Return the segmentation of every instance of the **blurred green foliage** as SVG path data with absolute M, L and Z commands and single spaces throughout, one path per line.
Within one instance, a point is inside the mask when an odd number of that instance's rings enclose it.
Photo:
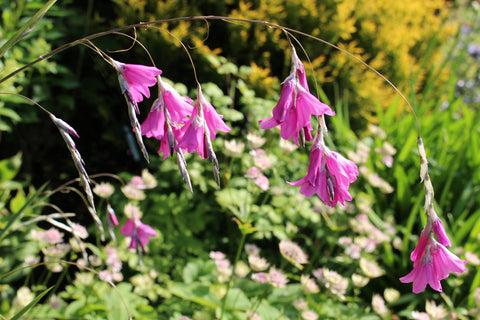
M 193 2 L 182 0 L 156 1 L 140 0 L 117 0 L 118 25 L 184 16 L 201 15 L 216 15 L 247 19 L 264 20 L 299 30 L 335 44 L 372 65 L 407 94 L 423 95 L 422 89 L 426 82 L 437 87 L 442 86 L 451 70 L 445 65 L 438 73 L 433 73 L 441 63 L 442 57 L 441 46 L 456 32 L 457 22 L 448 19 L 451 9 L 445 1 L 405 1 L 394 3 L 382 1 L 319 1 L 315 0 L 221 1 L 206 0 Z M 227 23 L 215 21 L 183 21 L 162 25 L 192 48 L 202 77 L 219 82 L 208 68 L 215 67 L 204 63 L 206 56 L 221 54 L 237 65 L 251 65 L 255 71 L 250 75 L 248 83 L 261 98 L 275 93 L 275 77 L 282 78 L 289 70 L 289 43 L 280 30 L 261 25 L 236 22 Z M 326 45 L 321 45 L 305 37 L 298 36 L 308 55 L 315 79 L 332 100 L 335 85 L 349 93 L 349 105 L 352 122 L 356 129 L 365 127 L 367 122 L 376 122 L 376 103 L 385 106 L 391 104 L 396 95 L 378 76 L 367 72 L 352 58 Z M 155 55 L 162 55 L 163 64 L 168 73 L 185 73 L 186 60 L 183 56 L 161 54 L 179 46 L 176 40 L 161 31 L 157 32 L 139 33 L 139 37 Z M 418 78 L 415 88 L 410 86 L 410 78 Z M 192 81 L 183 77 L 175 79 L 184 82 Z
M 193 46 L 194 59 L 201 76 L 203 92 L 233 130 L 229 135 L 219 135 L 214 143 L 222 174 L 222 188 L 217 190 L 210 163 L 200 160 L 196 154 L 186 156 L 194 190 L 192 195 L 185 186 L 174 159 L 153 158 L 148 168 L 159 184 L 141 201 L 129 201 L 119 190 L 142 166 L 128 159 L 121 129 L 127 120 L 114 73 L 97 58 L 80 50 L 59 59 L 70 71 L 51 61 L 44 62 L 8 81 L 2 90 L 24 93 L 66 116 L 80 132 L 79 148 L 95 169 L 121 172 L 118 177 L 103 175 L 93 178 L 94 183 L 110 181 L 117 191 L 109 199 L 98 199 L 97 208 L 102 219 L 106 219 L 108 204 L 114 208 L 122 226 L 126 220 L 126 205 L 133 202 L 143 214 L 142 221 L 154 227 L 158 234 L 148 245 L 141 264 L 138 254 L 115 228 L 118 241 L 101 242 L 83 207 L 75 205 L 72 211 L 64 199 L 76 193 L 74 183 L 46 192 L 26 182 L 17 182 L 25 152 L 0 160 L 0 277 L 17 268 L 26 268 L 0 279 L 0 312 L 7 317 L 17 314 L 28 304 L 25 297 L 38 297 L 51 286 L 55 287 L 26 318 L 124 319 L 129 312 L 136 319 L 179 319 L 182 314 L 197 319 L 216 319 L 225 308 L 224 319 L 246 319 L 251 310 L 265 319 L 300 319 L 302 311 L 295 308 L 294 301 L 300 299 L 322 319 L 366 319 L 413 318 L 412 311 L 432 311 L 424 301 L 432 301 L 450 317 L 478 317 L 480 276 L 478 268 L 480 227 L 479 152 L 480 120 L 478 110 L 464 101 L 457 91 L 457 74 L 444 72 L 464 61 L 462 55 L 441 55 L 440 47 L 452 30 L 440 29 L 448 12 L 440 1 L 387 4 L 381 1 L 357 2 L 329 2 L 316 6 L 314 1 L 221 2 L 205 1 L 131 1 L 116 1 L 118 12 L 108 11 L 120 25 L 143 20 L 204 13 L 212 13 L 279 22 L 323 37 L 366 59 L 407 92 L 418 115 L 436 194 L 436 208 L 460 258 L 469 257 L 468 273 L 444 280 L 442 294 L 427 289 L 422 295 L 412 295 L 410 286 L 397 281 L 413 267 L 409 259 L 425 219 L 422 212 L 424 196 L 416 148 L 417 131 L 414 117 L 377 77 L 357 66 L 346 56 L 309 40 L 301 39 L 312 60 L 322 100 L 334 106 L 337 116 L 327 119 L 330 130 L 328 146 L 354 160 L 360 168 L 359 180 L 350 187 L 354 201 L 334 209 L 324 206 L 317 197 L 306 198 L 285 182 L 302 178 L 308 165 L 308 151 L 281 141 L 278 130 L 260 131 L 257 121 L 269 116 L 278 99 L 281 78 L 289 69 L 288 43 L 280 32 L 257 26 L 212 21 L 208 33 L 204 22 L 176 23 L 165 27 Z M 53 28 L 53 16 L 62 17 L 81 8 L 57 9 L 50 11 L 30 36 L 6 53 L 1 63 L 15 68 L 48 51 L 51 43 L 79 31 Z M 138 34 L 167 76 L 186 83 L 174 85 L 183 95 L 195 96 L 191 86 L 191 68 L 180 54 L 179 46 L 151 28 Z M 263 258 L 288 276 L 289 282 L 284 289 L 253 281 L 248 249 L 241 245 L 245 242 L 257 245 Z M 36 156 L 51 180 L 66 180 L 72 173 L 58 167 L 69 156 L 56 150 L 46 157 L 37 154 L 30 143 L 52 143 L 37 132 L 24 149 Z M 16 109 L 20 100 L 6 95 L 2 102 L 0 130 L 21 132 L 15 121 L 42 120 L 32 111 Z M 21 10 L 13 10 L 13 4 L 2 3 L 2 40 L 41 3 L 27 0 Z M 289 239 L 295 241 L 308 256 L 309 263 L 300 268 L 280 255 L 278 242 Z M 242 272 L 232 277 L 231 284 L 208 254 L 219 250 Z M 101 272 L 111 269 L 112 247 L 121 262 L 121 279 L 115 278 L 116 290 L 102 280 Z M 302 275 L 314 278 L 320 268 L 332 278 L 316 276 L 319 293 L 309 293 L 302 289 Z M 245 175 L 250 167 L 259 166 L 270 184 L 266 189 Z M 378 126 L 370 125 L 358 134 L 356 116 L 374 115 Z M 44 232 L 53 226 L 64 226 L 59 243 L 47 242 Z M 126 39 L 112 37 L 95 42 L 110 49 L 122 48 Z M 81 239 L 73 231 L 70 219 L 87 225 L 89 236 Z M 105 23 L 101 15 L 86 16 L 94 31 Z M 387 305 L 385 313 L 372 299 L 379 295 Z M 145 142 L 153 154 L 158 148 L 158 142 L 152 139 Z M 118 54 L 130 63 L 137 50 Z M 80 25 L 84 16 L 74 16 L 72 24 Z M 46 216 L 60 214 L 55 225 Z M 359 274 L 367 284 L 357 284 Z M 74 264 L 57 263 L 60 258 Z

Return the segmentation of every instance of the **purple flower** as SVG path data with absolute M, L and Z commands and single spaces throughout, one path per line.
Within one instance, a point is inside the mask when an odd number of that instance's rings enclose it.
M 329 150 L 324 144 L 320 134 L 316 136 L 310 154 L 310 161 L 306 176 L 298 181 L 288 183 L 294 186 L 301 186 L 300 192 L 306 196 L 309 197 L 316 193 L 326 205 L 333 207 L 339 202 L 343 205 L 345 200 L 350 201 L 352 198 L 349 192 L 349 185 L 357 179 L 358 173 L 358 169 L 355 163 L 345 158 L 336 152 Z
M 312 115 L 319 116 L 325 114 L 332 116 L 335 114 L 328 105 L 321 102 L 314 96 L 309 91 L 304 68 L 293 47 L 292 52 L 293 69 L 289 76 L 285 79 L 279 101 L 272 111 L 273 117 L 265 119 L 259 121 L 261 129 L 270 129 L 280 125 L 282 138 L 288 140 L 293 137 L 295 145 L 299 145 L 298 137 L 301 137 L 302 143 L 313 140 L 311 133 L 312 127 L 310 121 Z
M 124 226 L 120 227 L 120 230 L 123 235 L 127 237 L 131 237 L 131 242 L 129 248 L 132 249 L 136 249 L 138 245 L 140 245 L 144 253 L 146 252 L 145 248 L 145 244 L 149 244 L 149 238 L 157 235 L 156 231 L 150 226 L 142 223 L 139 218 L 129 218 Z
M 199 86 L 197 89 L 197 100 L 194 106 L 192 115 L 181 130 L 182 138 L 176 148 L 186 149 L 190 153 L 194 153 L 195 151 L 204 159 L 208 158 L 207 144 L 215 139 L 217 130 L 228 132 L 231 130 L 222 120 L 223 116 L 219 115 L 211 104 L 207 102 Z
M 468 262 L 459 259 L 458 257 L 449 251 L 441 244 L 434 239 L 432 233 L 428 239 L 422 256 L 415 255 L 414 266 L 413 270 L 408 274 L 400 279 L 401 282 L 406 283 L 413 282 L 413 293 L 419 293 L 425 290 L 427 283 L 433 289 L 442 293 L 442 289 L 440 281 L 448 277 L 450 272 L 457 273 L 461 273 L 465 271 L 467 267 L 463 266 Z M 422 246 L 424 241 L 421 238 Z M 420 247 L 420 240 L 419 244 L 416 248 Z
M 435 215 L 435 216 L 432 223 L 432 227 L 434 232 L 437 237 L 438 240 L 442 245 L 447 246 L 451 246 L 451 242 L 446 234 L 444 226 L 441 220 L 438 216 Z
M 125 64 L 112 59 L 113 65 L 119 73 L 119 80 L 122 91 L 128 95 L 131 102 L 136 103 L 143 101 L 143 96 L 150 98 L 150 93 L 148 87 L 154 86 L 157 81 L 156 76 L 160 75 L 163 72 L 155 67 L 135 64 Z

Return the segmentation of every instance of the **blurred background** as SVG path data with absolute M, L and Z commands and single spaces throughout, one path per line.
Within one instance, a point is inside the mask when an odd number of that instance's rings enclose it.
M 156 25 L 161 28 L 136 28 L 136 34 L 166 78 L 183 94 L 195 99 L 195 81 L 192 67 L 183 48 L 166 30 L 187 45 L 205 94 L 233 131 L 217 137 L 214 147 L 220 162 L 223 188 L 216 190 L 210 164 L 193 155 L 186 155 L 194 190 L 192 195 L 185 186 L 173 159 L 157 157 L 158 141 L 144 139 L 152 159 L 150 165 L 137 156 L 138 150 L 132 138 L 126 106 L 119 87 L 116 72 L 88 47 L 78 45 L 39 63 L 0 84 L 0 92 L 24 94 L 70 124 L 81 137 L 75 140 L 89 174 L 113 173 L 127 181 L 147 169 L 159 183 L 140 204 L 144 222 L 154 227 L 160 236 L 150 244 L 141 272 L 134 252 L 128 252 L 124 243 L 119 245 L 127 265 L 123 270 L 124 282 L 133 284 L 132 309 L 141 318 L 177 319 L 184 313 L 196 319 L 213 318 L 215 308 L 194 295 L 188 286 L 207 280 L 212 291 L 225 289 L 207 276 L 213 270 L 207 253 L 220 249 L 233 261 L 242 234 L 232 216 L 257 228 L 246 240 L 259 246 L 272 265 L 283 266 L 293 282 L 300 282 L 299 273 L 311 273 L 319 267 L 333 269 L 351 282 L 342 298 L 326 289 L 306 300 L 322 319 L 349 319 L 353 313 L 367 319 L 390 318 L 415 318 L 411 312 L 427 312 L 430 319 L 479 318 L 480 163 L 479 156 L 480 56 L 479 1 L 410 0 L 402 1 L 366 0 L 272 0 L 264 1 L 210 0 L 148 0 L 76 1 L 66 0 L 57 2 L 40 21 L 32 32 L 0 58 L 0 78 L 55 48 L 87 35 L 135 23 L 186 16 L 211 15 L 268 21 L 307 33 L 336 45 L 371 65 L 400 89 L 415 109 L 428 155 L 437 208 L 459 257 L 469 260 L 468 273 L 444 281 L 444 294 L 430 291 L 413 296 L 410 286 L 397 281 L 413 268 L 409 259 L 426 219 L 423 213 L 424 192 L 420 182 L 416 119 L 401 98 L 384 80 L 344 53 L 314 39 L 295 34 L 302 47 L 294 43 L 306 69 L 311 92 L 333 108 L 337 115 L 327 120 L 329 146 L 357 163 L 361 176 L 350 188 L 354 200 L 344 207 L 328 208 L 316 197 L 306 198 L 284 181 L 295 181 L 305 176 L 309 151 L 280 143 L 279 131 L 260 131 L 257 121 L 269 117 L 280 95 L 281 83 L 291 70 L 289 43 L 282 31 L 261 24 L 214 20 L 175 21 Z M 66 146 L 45 113 L 15 95 L 0 95 L 0 223 L 5 227 L 17 210 L 46 182 L 50 190 L 78 176 Z M 4 42 L 45 3 L 36 0 L 0 1 L 0 44 Z M 124 63 L 151 64 L 145 50 L 124 36 L 113 34 L 93 40 L 94 44 L 115 59 Z M 28 253 L 11 248 L 31 248 L 30 228 L 47 229 L 46 223 L 16 229 L 0 247 L 0 274 L 23 264 Z M 56 193 L 43 200 L 60 205 L 65 212 L 79 213 L 75 220 L 89 229 L 92 246 L 102 247 L 95 235 L 95 228 L 81 200 L 71 195 Z M 68 278 L 74 279 L 77 270 L 70 268 L 59 282 L 65 304 L 58 312 L 75 316 L 113 317 L 110 309 L 89 311 L 65 307 L 87 291 L 68 291 Z M 12 302 L 19 287 L 45 286 L 52 281 L 46 276 L 37 282 L 25 273 L 4 283 L 0 313 L 13 312 Z M 283 264 L 277 246 L 281 239 L 293 239 L 308 253 L 310 264 L 302 271 Z M 291 288 L 285 300 L 270 294 L 269 305 L 288 319 L 301 319 L 290 304 L 298 292 Z M 270 184 L 260 186 L 244 176 L 249 168 L 264 160 L 263 172 Z M 143 122 L 157 93 L 151 88 L 152 97 L 140 104 L 139 122 Z M 128 201 L 119 191 L 109 200 L 120 213 Z M 371 280 L 365 287 L 357 287 L 350 278 L 357 273 Z M 386 302 L 387 313 L 381 311 L 371 300 L 379 293 Z M 375 263 L 382 271 L 375 275 L 369 274 L 364 262 Z M 364 248 L 370 234 L 378 234 L 373 250 Z M 251 302 L 256 292 L 236 283 Z M 28 213 L 35 217 L 49 211 L 40 205 Z M 400 295 L 390 301 L 383 289 L 391 288 Z M 435 318 L 432 305 L 425 307 L 427 299 L 441 309 Z M 240 211 L 245 203 L 249 209 L 248 220 Z M 363 248 L 355 254 L 348 241 Z M 67 255 L 72 262 L 80 256 L 72 251 Z M 89 248 L 100 258 L 107 253 Z M 141 274 L 151 277 L 139 285 Z M 259 149 L 265 150 L 265 158 L 259 160 Z M 104 203 L 99 203 L 99 212 L 105 212 Z

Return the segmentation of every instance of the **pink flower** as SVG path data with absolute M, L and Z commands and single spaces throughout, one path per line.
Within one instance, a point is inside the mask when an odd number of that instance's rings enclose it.
M 413 282 L 413 293 L 419 293 L 425 290 L 427 283 L 433 289 L 442 293 L 442 289 L 440 281 L 448 277 L 450 272 L 461 273 L 467 269 L 464 265 L 467 261 L 460 260 L 458 257 L 449 251 L 441 244 L 434 239 L 431 233 L 423 255 L 420 259 L 414 261 L 414 269 L 408 274 L 400 279 L 401 282 L 406 283 Z
M 444 226 L 440 218 L 435 214 L 435 216 L 432 223 L 432 227 L 434 232 L 437 237 L 438 240 L 442 245 L 447 246 L 451 246 L 451 242 L 446 234 Z
M 273 117 L 259 121 L 261 129 L 270 129 L 280 125 L 282 138 L 288 140 L 293 137 L 295 145 L 299 145 L 298 137 L 301 136 L 302 142 L 312 140 L 311 132 L 312 128 L 310 121 L 312 115 L 319 116 L 325 114 L 332 116 L 335 114 L 328 105 L 321 102 L 309 92 L 308 86 L 303 65 L 296 54 L 295 50 L 292 47 L 292 53 L 293 69 L 289 76 L 285 79 L 279 101 L 272 111 Z
M 461 260 L 454 254 L 447 249 L 446 249 L 444 245 L 433 240 L 431 247 L 431 251 L 433 263 L 434 268 L 437 275 L 440 280 L 444 279 L 448 277 L 450 272 L 456 273 L 458 274 L 463 273 L 466 269 L 465 265 L 468 261 Z
M 428 243 L 431 232 L 431 224 L 427 223 L 421 233 L 418 243 L 416 247 L 412 252 L 410 256 L 410 259 L 414 262 L 416 262 L 420 260 L 423 256 Z
M 157 153 L 163 153 L 165 159 L 170 155 L 171 151 L 182 137 L 180 125 L 185 124 L 193 110 L 192 101 L 190 98 L 181 96 L 172 86 L 162 80 L 158 76 L 160 90 L 159 97 L 155 100 L 147 117 L 141 126 L 142 134 L 149 138 L 152 137 L 160 141 L 160 147 Z
M 207 149 L 208 141 L 212 141 L 215 139 L 217 130 L 225 132 L 229 132 L 231 130 L 222 120 L 223 116 L 219 115 L 215 110 L 211 104 L 207 102 L 199 86 L 197 89 L 197 100 L 194 106 L 192 115 L 181 130 L 182 138 L 176 148 L 186 149 L 189 153 L 193 153 L 196 151 L 205 160 L 209 155 Z
M 268 190 L 270 185 L 269 180 L 267 177 L 262 174 L 259 175 L 259 176 L 254 179 L 254 183 L 264 191 L 266 191 Z
M 163 72 L 155 67 L 135 64 L 125 64 L 112 59 L 113 65 L 119 73 L 119 81 L 123 92 L 127 94 L 132 103 L 137 103 L 142 101 L 144 96 L 148 98 L 151 96 L 148 87 L 154 86 L 157 81 L 156 76 L 160 75 Z
M 156 231 L 150 226 L 142 223 L 139 218 L 131 218 L 127 220 L 125 225 L 120 228 L 122 234 L 127 237 L 131 237 L 131 242 L 129 247 L 130 249 L 135 248 L 139 245 L 141 246 L 143 252 L 146 252 L 145 248 L 145 244 L 149 244 L 149 238 L 157 235 Z
M 179 126 L 186 123 L 193 110 L 192 101 L 190 98 L 181 96 L 173 87 L 158 77 L 159 80 L 158 85 L 160 89 L 159 96 L 154 102 L 147 117 L 141 126 L 142 134 L 149 138 L 153 137 L 160 141 L 160 147 L 157 153 L 163 153 L 163 159 L 165 160 L 182 137 L 182 133 Z
M 323 139 L 320 134 L 316 136 L 310 154 L 310 161 L 306 176 L 298 181 L 286 183 L 296 186 L 301 186 L 300 192 L 306 196 L 309 197 L 316 193 L 322 200 L 326 204 L 333 207 L 339 202 L 343 205 L 345 200 L 350 201 L 352 198 L 348 191 L 350 183 L 355 182 L 358 175 L 358 169 L 355 163 L 345 158 L 336 152 L 329 150 L 323 143 Z

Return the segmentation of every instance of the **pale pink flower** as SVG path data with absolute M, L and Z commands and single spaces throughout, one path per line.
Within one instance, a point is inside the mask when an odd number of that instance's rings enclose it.
M 338 243 L 341 245 L 347 245 L 352 244 L 352 239 L 348 237 L 341 237 L 338 239 Z
M 156 76 L 160 75 L 163 72 L 155 67 L 135 64 L 125 64 L 111 59 L 113 65 L 118 72 L 120 85 L 123 93 L 125 93 L 133 104 L 143 101 L 143 96 L 149 99 L 150 95 L 149 87 L 155 85 L 157 81 Z
M 53 244 L 61 243 L 63 240 L 63 234 L 56 229 L 55 228 L 51 228 L 47 230 L 46 230 L 43 236 L 43 240 L 48 243 Z
M 293 305 L 296 310 L 303 310 L 307 308 L 308 307 L 308 303 L 304 300 L 302 299 L 298 299 L 293 301 Z
M 250 153 L 254 158 L 254 163 L 256 167 L 263 171 L 268 169 L 270 168 L 272 164 L 272 160 L 271 159 L 268 155 L 265 150 L 261 149 L 257 149 L 255 150 L 251 150 Z
M 308 263 L 308 257 L 303 251 L 299 245 L 294 242 L 290 240 L 281 240 L 279 244 L 279 248 L 282 255 L 285 258 L 290 262 L 296 266 L 296 267 L 300 269 L 304 268 L 300 265 Z
M 254 244 L 246 244 L 245 246 L 245 250 L 248 255 L 252 255 L 257 256 L 260 252 L 260 248 Z
M 262 174 L 260 175 L 254 179 L 254 183 L 264 191 L 267 191 L 269 188 L 270 187 L 270 183 L 268 178 Z
M 312 140 L 311 132 L 312 128 L 310 121 L 312 115 L 320 116 L 324 114 L 332 116 L 335 114 L 328 105 L 321 102 L 309 92 L 306 78 L 304 68 L 294 49 L 292 47 L 292 71 L 283 83 L 282 91 L 279 102 L 272 111 L 273 117 L 259 121 L 261 129 L 270 129 L 280 125 L 282 138 L 288 140 L 292 137 L 295 144 L 299 145 L 298 137 L 301 137 L 302 144 L 306 141 Z
M 247 135 L 247 139 L 253 149 L 257 149 L 261 147 L 266 141 L 266 139 L 262 137 L 251 132 L 248 132 Z
M 317 135 L 311 149 L 310 156 L 310 163 L 305 177 L 297 181 L 288 183 L 295 186 L 301 186 L 300 192 L 306 196 L 309 197 L 316 193 L 326 205 L 333 207 L 339 202 L 343 205 L 345 200 L 349 201 L 353 199 L 348 191 L 350 183 L 356 181 L 358 174 L 358 169 L 355 163 L 345 158 L 336 152 L 330 150 L 324 145 L 322 135 Z
M 382 317 L 383 318 L 384 318 L 388 315 L 389 311 L 387 307 L 386 306 L 384 299 L 378 294 L 374 294 L 372 298 L 372 307 L 375 313 L 376 313 Z
M 247 171 L 245 175 L 246 178 L 250 178 L 254 179 L 258 177 L 261 173 L 260 169 L 254 166 L 247 169 Z
M 225 254 L 223 252 L 217 251 L 210 251 L 209 256 L 211 259 L 216 260 L 220 260 L 225 259 Z
M 182 138 L 176 148 L 180 148 L 186 150 L 190 153 L 194 153 L 196 151 L 204 160 L 210 156 L 207 149 L 207 140 L 213 141 L 215 139 L 217 130 L 225 132 L 228 132 L 232 130 L 222 121 L 223 116 L 219 115 L 211 104 L 204 97 L 199 85 L 197 91 L 197 100 L 194 106 L 191 117 L 181 129 Z
M 316 320 L 318 319 L 318 315 L 313 311 L 309 310 L 304 310 L 301 315 L 303 320 Z
M 230 156 L 235 157 L 240 157 L 244 151 L 245 145 L 243 142 L 237 142 L 236 138 L 232 140 L 228 141 L 227 140 L 224 142 L 225 146 L 225 150 L 227 151 Z
M 143 177 L 137 176 L 133 176 L 129 182 L 128 184 L 138 189 L 146 189 L 146 186 L 142 178 Z
M 254 273 L 251 275 L 251 279 L 256 282 L 263 284 L 267 282 L 268 280 L 268 274 L 264 272 L 260 272 L 258 273 Z
M 345 253 L 353 259 L 359 259 L 361 254 L 361 248 L 357 243 L 356 245 L 355 243 L 350 245 L 345 249 Z
M 428 314 L 424 312 L 412 311 L 411 315 L 414 320 L 430 320 L 430 318 Z
M 248 261 L 250 266 L 253 271 L 262 271 L 267 269 L 270 265 L 265 258 L 263 258 L 253 255 L 249 255 L 248 257 Z
M 319 288 L 315 282 L 310 276 L 301 274 L 301 278 L 301 282 L 300 280 L 302 291 L 307 294 L 314 294 L 319 292 Z
M 156 232 L 151 226 L 144 224 L 139 219 L 131 218 L 127 220 L 125 225 L 120 228 L 122 234 L 127 237 L 131 237 L 131 242 L 129 248 L 137 249 L 137 246 L 141 246 L 143 252 L 145 253 L 145 244 L 149 244 L 149 238 L 157 236 Z
M 250 320 L 261 320 L 261 318 L 257 313 L 253 312 L 249 312 L 247 316 L 247 319 Z
M 288 282 L 288 280 L 286 276 L 280 271 L 275 268 L 271 268 L 269 271 L 268 276 L 268 280 L 271 285 L 277 288 L 284 288 Z
M 102 183 L 98 183 L 93 189 L 93 192 L 98 196 L 104 198 L 108 198 L 113 194 L 114 190 L 114 188 L 112 184 L 104 182 L 100 182 Z

